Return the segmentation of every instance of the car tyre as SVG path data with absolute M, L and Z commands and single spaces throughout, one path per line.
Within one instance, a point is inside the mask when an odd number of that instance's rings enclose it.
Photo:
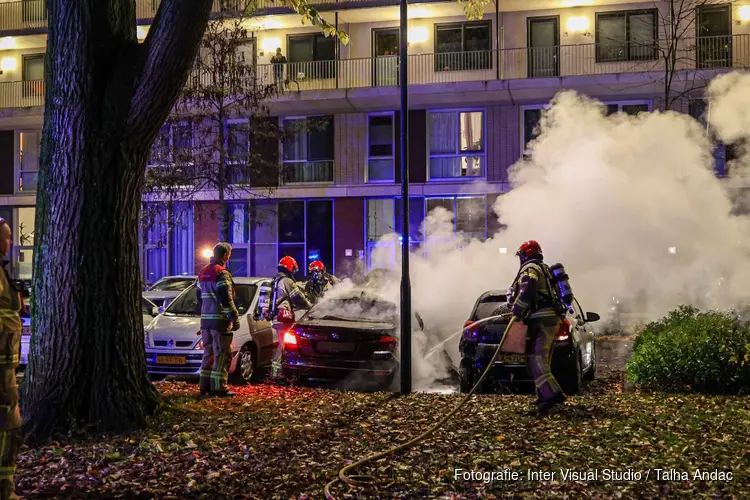
M 474 377 L 473 372 L 470 367 L 467 367 L 465 363 L 462 362 L 459 369 L 459 378 L 460 392 L 465 394 L 470 392 L 474 385 Z
M 235 372 L 231 374 L 231 383 L 234 385 L 247 385 L 257 381 L 258 380 L 260 371 L 257 365 L 257 356 L 254 344 L 248 343 L 243 346 L 240 352 Z
M 592 356 L 591 365 L 589 369 L 584 376 L 582 380 L 589 381 L 593 381 L 596 376 L 596 349 L 595 342 L 592 346 Z
M 574 363 L 571 367 L 571 370 L 564 375 L 559 382 L 561 387 L 566 395 L 576 395 L 580 393 L 582 385 L 582 379 L 580 355 L 576 351 L 574 358 Z

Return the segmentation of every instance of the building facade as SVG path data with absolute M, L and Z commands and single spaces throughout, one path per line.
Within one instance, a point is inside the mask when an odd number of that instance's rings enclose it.
M 691 88 L 678 87 L 672 109 L 701 116 L 701 89 L 712 76 L 750 64 L 750 2 L 708 2 L 686 12 L 684 19 L 671 19 L 665 1 L 627 2 L 615 0 L 506 0 L 488 4 L 481 20 L 467 20 L 461 3 L 429 0 L 409 5 L 409 165 L 411 233 L 408 245 L 423 251 L 419 227 L 429 211 L 441 206 L 454 213 L 454 229 L 481 239 L 493 235 L 501 226 L 492 209 L 496 198 L 509 190 L 508 169 L 523 157 L 545 106 L 560 89 L 574 89 L 605 102 L 608 112 L 635 114 L 664 108 L 665 55 L 673 46 L 677 71 L 691 73 Z M 281 127 L 294 125 L 297 132 L 268 153 L 279 164 L 278 180 L 231 202 L 233 256 L 231 264 L 235 276 L 274 275 L 279 257 L 292 254 L 304 269 L 311 260 L 322 259 L 334 273 L 344 275 L 370 268 L 373 249 L 386 245 L 397 259 L 397 243 L 382 243 L 382 236 L 399 231 L 403 204 L 400 196 L 399 7 L 395 0 L 314 0 L 326 19 L 351 36 L 346 46 L 301 23 L 298 15 L 270 0 L 263 12 L 249 21 L 251 36 L 244 49 L 260 80 L 282 82 L 284 92 L 268 100 L 272 117 Z M 44 99 L 44 57 L 46 42 L 46 5 L 44 0 L 0 1 L 0 215 L 11 222 L 14 235 L 13 271 L 19 278 L 30 279 L 33 254 L 34 206 Z M 193 203 L 162 210 L 142 235 L 143 279 L 148 284 L 166 275 L 195 273 L 218 238 L 217 201 L 213 193 L 204 193 Z M 144 38 L 160 0 L 137 0 L 139 38 Z M 154 147 L 168 143 L 191 147 L 191 131 L 167 126 Z M 238 0 L 216 0 L 215 12 L 234 7 Z M 281 66 L 269 62 L 279 47 L 288 61 Z M 684 27 L 678 41 L 669 37 L 671 22 Z M 309 119 L 328 121 L 324 129 L 304 126 Z M 728 153 L 719 147 L 717 154 L 719 172 Z M 253 147 L 239 140 L 235 147 Z

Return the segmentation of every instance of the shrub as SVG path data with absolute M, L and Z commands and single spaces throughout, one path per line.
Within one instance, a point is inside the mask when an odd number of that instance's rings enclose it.
M 634 343 L 632 357 L 627 365 L 627 375 L 629 380 L 648 390 L 680 391 L 691 391 L 713 394 L 737 394 L 750 392 L 750 325 L 741 322 L 735 313 L 714 311 L 700 312 L 693 307 L 682 306 L 660 320 L 648 324 Z

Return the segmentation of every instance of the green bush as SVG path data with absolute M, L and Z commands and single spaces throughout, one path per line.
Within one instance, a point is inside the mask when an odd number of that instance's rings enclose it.
M 750 392 L 750 325 L 741 322 L 735 313 L 714 311 L 700 312 L 693 307 L 682 306 L 660 320 L 648 324 L 634 343 L 632 357 L 627 365 L 627 380 L 641 385 L 644 389 L 681 392 L 690 391 L 713 394 L 737 394 Z

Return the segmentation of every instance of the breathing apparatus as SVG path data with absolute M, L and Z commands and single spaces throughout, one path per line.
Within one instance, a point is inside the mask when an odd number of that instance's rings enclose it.
M 574 295 L 569 281 L 569 277 L 564 267 L 561 263 L 557 263 L 549 267 L 549 269 L 553 291 L 562 308 L 572 313 L 572 306 L 574 299 Z

